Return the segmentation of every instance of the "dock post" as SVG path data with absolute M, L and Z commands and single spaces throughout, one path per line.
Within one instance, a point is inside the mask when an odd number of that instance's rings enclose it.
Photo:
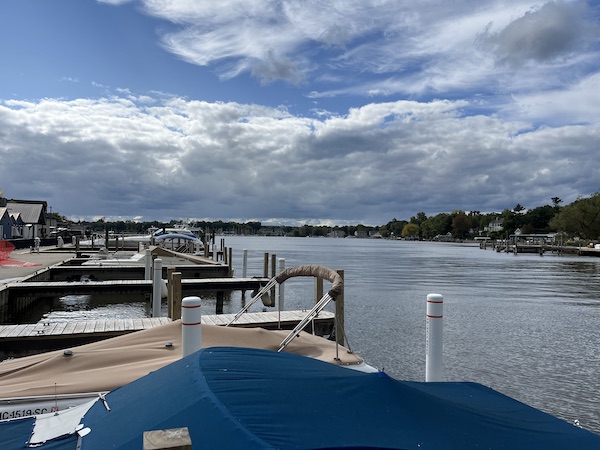
M 150 249 L 146 249 L 145 252 L 145 275 L 144 279 L 147 280 L 151 280 L 152 278 L 152 272 L 151 268 L 152 264 L 152 254 Z
M 285 305 L 284 294 L 284 285 L 283 283 L 279 283 L 278 302 L 278 308 L 279 312 L 285 308 L 284 303 Z M 285 258 L 280 258 L 278 261 L 278 267 L 279 273 L 285 270 Z
M 162 288 L 162 260 L 157 257 L 154 261 L 153 281 L 152 298 L 152 317 L 160 317 L 161 310 Z
M 173 288 L 172 277 L 175 270 L 175 267 L 168 267 L 167 270 L 167 317 L 172 318 L 173 316 L 173 305 L 174 301 L 173 296 Z
M 317 304 L 323 296 L 324 292 L 324 282 L 323 278 L 320 278 L 316 277 L 314 283 L 315 283 L 314 287 L 315 297 L 315 304 Z
M 275 277 L 277 275 L 276 270 L 277 272 L 277 258 L 275 254 L 273 254 L 271 258 L 271 278 Z M 270 296 L 270 305 L 264 305 L 273 307 L 275 306 L 276 296 L 276 289 L 274 285 L 271 289 Z
M 228 264 L 227 262 L 229 269 L 229 276 L 232 276 L 233 274 L 232 260 L 233 258 L 233 252 L 231 247 L 230 247 L 226 250 L 228 250 Z
M 264 253 L 263 270 L 263 276 L 266 278 L 270 277 L 269 276 L 268 269 L 269 271 L 269 253 L 267 252 Z
M 182 298 L 182 309 L 181 313 L 182 317 L 182 358 L 201 349 L 201 301 L 199 297 L 195 296 Z
M 426 324 L 426 374 L 425 381 L 428 382 L 442 381 L 443 369 L 443 296 L 439 294 L 427 294 L 427 301 Z
M 224 292 L 222 291 L 217 291 L 216 294 L 216 309 L 215 313 L 218 314 L 223 314 L 224 296 Z
M 172 294 L 172 313 L 171 320 L 177 320 L 181 318 L 181 305 L 182 287 L 181 283 L 182 277 L 182 272 L 173 272 L 169 281 L 170 285 L 172 284 L 171 290 Z
M 344 294 L 343 290 L 335 299 L 335 311 L 336 333 L 336 342 L 340 345 L 345 345 L 345 317 Z M 337 270 L 337 272 L 341 277 L 344 281 L 344 270 Z

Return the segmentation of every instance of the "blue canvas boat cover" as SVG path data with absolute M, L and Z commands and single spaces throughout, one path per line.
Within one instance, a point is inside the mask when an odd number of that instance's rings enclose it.
M 75 449 L 79 438 L 81 450 L 142 449 L 144 431 L 188 427 L 193 448 L 222 449 L 321 449 L 348 448 L 413 449 L 600 449 L 600 436 L 570 424 L 476 383 L 447 382 L 431 383 L 398 381 L 382 373 L 364 373 L 293 354 L 245 348 L 217 347 L 201 350 L 108 394 L 106 398 L 110 411 L 98 400 L 79 421 L 91 431 L 83 437 L 72 435 L 46 443 L 41 449 Z M 34 418 L 0 423 L 0 441 L 3 449 L 22 449 L 31 432 Z

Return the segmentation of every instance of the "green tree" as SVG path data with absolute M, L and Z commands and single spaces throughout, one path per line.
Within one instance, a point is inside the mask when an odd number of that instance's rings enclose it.
M 542 233 L 550 231 L 550 222 L 557 213 L 554 207 L 549 205 L 538 207 L 528 211 L 524 216 L 524 220 L 525 224 L 523 232 L 532 233 Z
M 596 240 L 600 238 L 600 191 L 587 198 L 580 198 L 568 205 L 561 208 L 560 212 L 550 221 L 550 225 L 557 230 L 566 232 L 585 239 Z
M 427 239 L 431 239 L 439 235 L 445 235 L 452 230 L 452 216 L 447 213 L 440 213 L 435 216 L 429 217 L 420 225 L 422 237 Z
M 461 211 L 457 211 L 454 215 L 452 222 L 452 228 L 453 232 L 456 237 L 464 238 L 468 234 L 471 227 L 471 221 L 465 212 Z
M 419 236 L 419 231 L 420 229 L 418 225 L 413 223 L 408 223 L 403 227 L 402 232 L 402 237 L 409 238 L 414 238 Z

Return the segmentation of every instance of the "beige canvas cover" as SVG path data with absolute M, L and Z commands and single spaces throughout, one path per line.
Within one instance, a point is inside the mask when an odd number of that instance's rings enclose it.
M 181 357 L 181 321 L 179 320 L 162 326 L 72 348 L 72 355 L 68 356 L 61 350 L 0 362 L 0 399 L 7 398 L 109 391 L 133 381 L 174 361 Z M 288 331 L 271 331 L 260 328 L 244 328 L 224 327 L 202 324 L 202 347 L 229 346 L 258 348 L 277 351 L 281 342 L 287 336 Z M 336 344 L 323 338 L 303 332 L 286 348 L 286 352 L 294 353 L 336 364 L 349 365 L 362 363 L 362 359 L 340 346 L 336 356 Z

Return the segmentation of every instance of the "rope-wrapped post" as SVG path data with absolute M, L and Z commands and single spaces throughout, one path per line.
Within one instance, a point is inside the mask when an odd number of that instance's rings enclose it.
M 182 356 L 185 357 L 201 349 L 201 299 L 196 296 L 182 298 Z
M 427 299 L 426 326 L 426 373 L 425 382 L 442 381 L 443 371 L 443 296 L 439 294 L 428 294 Z

